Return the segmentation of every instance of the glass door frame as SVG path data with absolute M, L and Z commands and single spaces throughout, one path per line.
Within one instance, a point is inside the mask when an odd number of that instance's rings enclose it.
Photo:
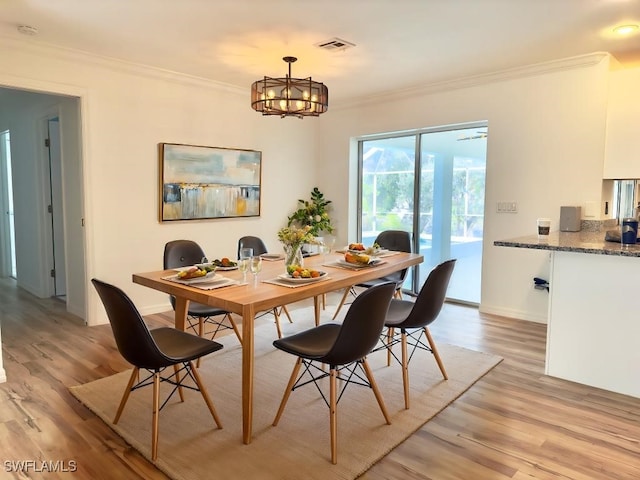
M 358 177 L 357 188 L 357 208 L 356 225 L 358 237 L 358 241 L 362 241 L 362 225 L 363 165 L 364 143 L 368 141 L 381 140 L 404 137 L 414 137 L 415 141 L 414 162 L 414 177 L 413 208 L 414 212 L 412 224 L 412 247 L 414 252 L 420 252 L 420 235 L 415 233 L 420 231 L 420 212 L 415 210 L 420 208 L 420 195 L 422 184 L 421 172 L 422 168 L 422 141 L 424 134 L 481 128 L 488 129 L 488 121 L 483 120 L 473 122 L 399 131 L 380 134 L 374 134 L 357 137 L 357 173 Z M 409 294 L 416 295 L 422 286 L 419 282 L 422 264 L 412 267 L 409 274 L 410 286 Z

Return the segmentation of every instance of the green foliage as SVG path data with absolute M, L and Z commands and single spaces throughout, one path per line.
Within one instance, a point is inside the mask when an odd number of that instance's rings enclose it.
M 299 199 L 299 208 L 292 215 L 288 217 L 288 226 L 295 225 L 303 227 L 307 226 L 310 227 L 309 233 L 314 236 L 318 236 L 320 232 L 324 232 L 333 233 L 334 227 L 332 226 L 330 217 L 328 213 L 328 207 L 332 202 L 326 199 L 316 186 L 311 193 L 311 201 Z

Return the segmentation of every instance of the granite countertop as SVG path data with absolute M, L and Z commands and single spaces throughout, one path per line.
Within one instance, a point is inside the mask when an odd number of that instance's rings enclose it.
M 539 239 L 537 235 L 532 235 L 499 241 L 494 241 L 494 246 L 499 246 L 534 249 L 553 251 L 557 251 L 620 256 L 640 257 L 640 244 L 632 245 L 622 245 L 621 243 L 605 241 L 605 231 L 556 232 L 551 232 L 548 239 Z

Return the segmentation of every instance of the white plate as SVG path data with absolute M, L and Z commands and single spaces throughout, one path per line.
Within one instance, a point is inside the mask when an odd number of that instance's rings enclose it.
M 350 263 L 343 259 L 338 259 L 337 262 L 340 265 L 351 268 L 355 269 L 372 267 L 377 265 L 381 263 L 381 259 L 371 259 L 369 263 L 368 264 L 356 263 Z
M 238 268 L 238 266 L 236 264 L 235 266 L 221 267 L 216 267 L 216 270 L 219 271 L 226 271 L 237 270 Z
M 212 280 L 216 273 L 214 272 L 210 272 L 205 275 L 206 276 L 192 278 L 188 279 L 182 279 L 175 275 L 168 278 L 170 280 L 185 284 L 192 284 L 212 281 Z
M 263 254 L 259 256 L 265 260 L 270 261 L 274 261 L 284 259 L 284 255 L 280 254 Z
M 326 277 L 327 273 L 319 270 L 320 275 L 319 277 L 311 278 L 296 278 L 292 277 L 287 274 L 282 274 L 277 277 L 280 279 L 288 282 L 295 283 L 312 283 L 321 280 Z

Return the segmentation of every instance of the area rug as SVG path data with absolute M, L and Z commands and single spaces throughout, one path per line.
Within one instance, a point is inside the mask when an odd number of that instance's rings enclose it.
M 275 349 L 272 345 L 276 332 L 272 324 L 256 328 L 253 437 L 251 444 L 245 446 L 241 440 L 241 349 L 234 335 L 218 340 L 226 346 L 202 361 L 200 372 L 223 424 L 224 429 L 217 429 L 199 392 L 186 391 L 184 404 L 176 396 L 160 412 L 158 468 L 175 480 L 197 480 L 205 478 L 301 480 L 353 479 L 359 476 L 453 401 L 502 360 L 498 357 L 446 344 L 437 345 L 450 379 L 444 381 L 432 355 L 418 351 L 410 363 L 411 409 L 404 410 L 402 379 L 399 364 L 386 365 L 386 352 L 374 352 L 368 358 L 393 424 L 386 425 L 371 389 L 351 384 L 338 403 L 338 465 L 333 465 L 330 460 L 329 410 L 316 389 L 311 384 L 292 393 L 278 426 L 272 424 L 295 360 L 292 356 Z M 72 394 L 116 431 L 123 439 L 149 459 L 151 440 L 151 387 L 132 392 L 118 425 L 113 425 L 112 420 L 131 371 L 127 371 L 83 385 L 71 387 Z M 291 311 L 294 323 L 283 322 L 284 335 L 313 326 L 312 308 Z M 336 306 L 330 306 L 322 313 L 323 321 L 329 321 Z

